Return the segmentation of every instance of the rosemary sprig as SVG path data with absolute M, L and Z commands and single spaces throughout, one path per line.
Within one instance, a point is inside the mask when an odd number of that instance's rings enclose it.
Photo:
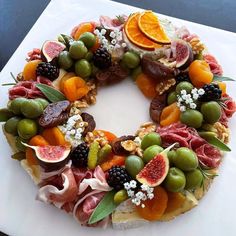
M 17 84 L 18 82 L 18 81 L 15 76 L 14 76 L 12 72 L 10 72 L 10 74 L 13 79 Z
M 15 83 L 4 83 L 6 84 L 2 84 L 2 86 L 12 86 L 13 84 L 13 86 L 17 84 Z
M 116 16 L 116 17 L 120 23 L 120 24 L 124 24 L 125 22 L 125 17 L 121 15 L 120 15 Z

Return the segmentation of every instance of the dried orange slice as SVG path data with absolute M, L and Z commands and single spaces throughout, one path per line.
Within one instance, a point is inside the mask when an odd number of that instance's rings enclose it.
M 138 21 L 140 14 L 141 13 L 136 13 L 132 15 L 131 15 L 127 21 L 124 28 L 127 37 L 133 44 L 137 45 L 137 46 L 147 50 L 153 50 L 156 48 L 162 47 L 161 46 L 152 41 L 145 36 L 140 30 L 138 26 Z
M 141 13 L 138 19 L 138 26 L 142 33 L 144 34 L 150 39 L 157 43 L 165 44 L 169 44 L 170 42 L 170 40 L 166 34 L 164 30 L 160 24 L 158 19 L 156 15 L 151 11 L 146 11 L 142 13 Z

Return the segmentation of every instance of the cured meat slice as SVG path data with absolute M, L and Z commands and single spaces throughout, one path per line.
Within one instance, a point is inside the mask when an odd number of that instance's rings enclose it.
M 107 16 L 100 16 L 99 20 L 101 25 L 105 27 L 107 29 L 115 30 L 114 29 L 120 30 L 122 29 L 124 24 L 123 23 L 122 21 L 117 18 L 113 18 L 113 19 Z M 128 17 L 126 15 L 122 15 L 122 16 L 119 17 L 123 19 L 124 19 L 124 22 Z
M 204 60 L 208 63 L 213 74 L 221 76 L 223 73 L 222 67 L 219 64 L 213 55 L 209 54 L 207 54 L 203 56 Z

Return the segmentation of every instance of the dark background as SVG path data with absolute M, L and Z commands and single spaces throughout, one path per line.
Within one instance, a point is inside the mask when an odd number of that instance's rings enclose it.
M 151 9 L 157 12 L 168 15 L 187 20 L 211 26 L 231 31 L 236 32 L 236 0 L 163 0 L 115 0 L 118 2 L 124 3 L 147 9 Z M 0 70 L 2 69 L 35 22 L 50 1 L 48 0 L 0 0 Z
M 143 8 L 150 9 L 160 13 L 195 22 L 231 31 L 236 32 L 236 0 L 160 0 L 116 0 L 116 1 L 132 5 Z M 48 0 L 0 0 L 0 34 L 1 38 L 0 43 L 0 70 L 1 70 L 33 25 L 42 12 L 50 1 Z

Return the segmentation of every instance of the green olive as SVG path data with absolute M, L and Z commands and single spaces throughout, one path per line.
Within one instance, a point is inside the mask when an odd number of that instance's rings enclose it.
M 86 32 L 82 34 L 79 38 L 79 40 L 83 42 L 88 49 L 93 47 L 95 45 L 96 41 L 96 37 L 93 33 L 89 32 Z
M 195 169 L 195 170 L 188 172 L 185 173 L 186 180 L 186 184 L 185 189 L 192 190 L 196 189 L 196 188 L 201 186 L 203 180 L 203 176 L 202 172 L 198 169 Z
M 88 52 L 87 52 L 84 59 L 85 59 L 90 62 L 91 61 L 93 57 L 93 53 L 90 51 Z
M 41 98 L 37 98 L 33 100 L 35 100 L 35 101 L 40 103 L 43 107 L 44 110 L 49 104 L 48 100 Z
M 123 62 L 128 68 L 133 69 L 137 67 L 140 63 L 140 59 L 139 55 L 133 52 L 127 51 L 129 52 L 126 52 L 123 56 L 122 60 Z
M 60 67 L 66 70 L 67 70 L 73 66 L 73 60 L 70 56 L 68 51 L 63 51 L 59 54 L 58 59 L 58 63 Z
M 86 47 L 82 41 L 75 41 L 71 43 L 70 46 L 69 50 L 69 54 L 72 59 L 76 59 L 76 60 L 84 58 L 86 54 L 88 51 Z
M 138 67 L 132 70 L 131 76 L 134 81 L 136 81 L 137 77 L 142 73 L 142 68 L 143 67 L 139 66 Z
M 16 115 L 7 108 L 1 108 L 0 111 L 0 122 L 5 122 L 12 117 Z
M 145 149 L 144 153 L 143 154 L 143 160 L 146 164 L 147 163 L 161 152 L 164 150 L 161 146 L 155 145 L 153 145 Z
M 17 135 L 17 126 L 19 122 L 22 119 L 19 117 L 13 117 L 9 119 L 8 119 L 4 126 L 4 130 L 8 133 L 12 134 L 13 135 Z
M 11 111 L 15 114 L 17 115 L 21 115 L 21 109 L 23 102 L 27 101 L 27 99 L 25 98 L 19 97 L 21 98 L 17 98 L 13 100 L 9 103 L 9 107 L 8 107 L 10 111 Z
M 180 94 L 182 90 L 186 90 L 187 93 L 191 93 L 191 91 L 194 87 L 193 86 L 190 82 L 184 81 L 182 82 L 180 82 L 176 87 L 176 93 L 179 94 Z
M 168 105 L 172 104 L 172 103 L 176 102 L 177 98 L 177 94 L 174 90 L 172 93 L 171 91 L 168 95 L 167 100 Z
M 161 146 L 161 138 L 159 134 L 155 132 L 151 132 L 151 133 L 146 134 L 143 138 L 141 142 L 141 147 L 144 151 L 147 147 L 154 145 L 158 145 Z
M 185 186 L 186 182 L 185 174 L 179 169 L 175 167 L 171 167 L 169 170 L 169 171 L 164 182 L 165 187 L 168 191 L 173 192 L 179 192 L 183 190 Z
M 86 78 L 90 76 L 92 72 L 92 68 L 90 64 L 87 60 L 83 59 L 80 60 L 75 63 L 75 71 L 76 75 L 77 75 L 83 78 Z
M 170 150 L 172 151 L 169 151 L 167 155 L 169 160 L 170 165 L 173 165 L 177 156 L 177 154 L 175 150 Z
M 203 103 L 201 106 L 201 112 L 205 121 L 210 124 L 214 124 L 215 123 L 220 119 L 221 115 L 221 107 L 218 103 L 214 101 L 210 101 L 210 102 Z
M 127 191 L 124 189 L 120 190 L 114 195 L 114 203 L 119 204 L 126 200 L 127 199 L 128 199 Z
M 23 119 L 18 122 L 17 127 L 18 135 L 23 139 L 29 139 L 37 134 L 37 131 L 38 129 L 36 121 L 29 119 Z
M 200 112 L 196 110 L 189 109 L 187 110 L 186 111 L 181 113 L 180 118 L 181 123 L 185 124 L 191 127 L 196 128 L 196 129 L 201 127 L 202 125 L 203 120 L 203 116 Z
M 198 159 L 196 153 L 190 149 L 185 147 L 180 147 L 182 148 L 178 148 L 176 151 L 177 156 L 176 157 L 174 160 L 174 165 L 180 169 L 184 171 L 190 171 L 196 169 L 198 166 Z
M 125 167 L 127 171 L 130 175 L 131 177 L 135 179 L 137 174 L 144 168 L 144 163 L 142 159 L 138 156 L 134 155 L 131 155 L 127 157 L 125 161 Z
M 29 99 L 25 101 L 22 104 L 21 109 L 21 113 L 27 118 L 36 118 L 40 116 L 43 112 L 43 109 L 44 111 L 42 104 L 32 99 Z

